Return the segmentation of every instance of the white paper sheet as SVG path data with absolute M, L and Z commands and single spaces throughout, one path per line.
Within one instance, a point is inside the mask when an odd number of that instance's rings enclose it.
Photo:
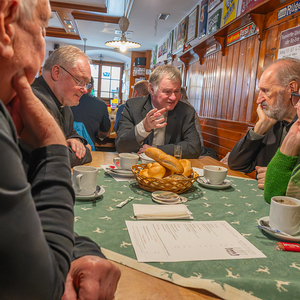
M 190 221 L 192 222 L 180 221 L 176 222 L 172 221 L 126 221 L 126 225 L 137 257 L 138 262 L 165 262 L 211 260 L 234 259 L 265 258 L 266 256 L 254 246 L 229 224 L 225 221 Z
M 133 210 L 134 214 L 137 218 L 138 219 L 161 219 L 159 220 L 168 219 L 193 219 L 192 214 L 187 208 L 186 205 L 182 204 L 172 205 L 151 205 L 137 204 L 133 204 Z

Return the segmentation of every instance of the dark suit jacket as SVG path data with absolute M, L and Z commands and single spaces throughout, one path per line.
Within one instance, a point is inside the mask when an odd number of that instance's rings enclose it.
M 199 137 L 195 127 L 195 112 L 193 108 L 186 104 L 179 101 L 175 108 L 171 111 L 168 112 L 166 129 L 165 134 L 165 144 L 157 147 L 168 154 L 173 155 L 174 153 L 174 144 L 182 144 L 182 158 L 198 158 L 201 152 L 201 145 Z M 116 148 L 119 153 L 124 152 L 138 152 L 142 145 L 138 143 L 135 137 L 135 126 L 143 120 L 148 112 L 152 109 L 151 99 L 151 95 L 129 99 L 126 103 L 120 122 L 116 140 Z M 143 144 L 152 145 L 154 129 L 142 143 Z
M 73 115 L 71 110 L 69 106 L 61 107 L 60 103 L 53 93 L 49 86 L 47 84 L 42 76 L 38 77 L 32 85 L 32 89 L 34 93 L 41 101 L 47 108 L 57 121 L 65 135 L 66 139 L 75 138 L 79 140 L 85 145 L 87 145 L 87 141 L 82 137 L 78 135 L 73 126 Z M 90 150 L 87 147 L 85 156 L 81 159 L 77 158 L 75 152 L 68 146 L 69 151 L 69 155 L 71 167 L 78 165 L 84 164 L 92 161 Z

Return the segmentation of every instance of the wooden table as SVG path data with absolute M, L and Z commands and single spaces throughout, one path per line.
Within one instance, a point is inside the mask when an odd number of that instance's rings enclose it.
M 115 300 L 163 300 L 201 300 L 222 299 L 217 296 L 205 290 L 185 288 L 157 278 L 117 263 L 113 262 L 115 264 L 119 267 L 122 273 L 115 296 Z M 106 152 L 100 152 L 96 151 L 92 153 L 93 161 L 87 165 L 98 167 L 104 164 L 111 164 L 114 157 L 118 156 L 118 153 Z M 195 167 L 201 168 L 206 165 L 217 165 L 227 167 L 227 166 L 210 157 L 204 156 L 197 159 L 191 159 L 192 165 Z M 230 170 L 228 169 L 228 175 L 248 178 L 250 177 L 239 172 Z

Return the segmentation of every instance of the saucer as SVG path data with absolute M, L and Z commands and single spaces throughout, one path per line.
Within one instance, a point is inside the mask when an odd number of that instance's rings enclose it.
M 75 194 L 75 199 L 78 200 L 92 200 L 97 198 L 103 194 L 105 193 L 105 189 L 104 188 L 97 185 L 97 191 L 93 194 L 88 196 L 84 196 L 78 195 Z
M 197 180 L 200 185 L 207 188 L 219 190 L 221 189 L 225 189 L 231 186 L 232 184 L 233 183 L 229 180 L 225 179 L 223 183 L 219 184 L 212 184 L 206 181 L 204 178 L 200 177 Z
M 118 169 L 117 170 L 107 169 L 109 168 L 105 169 L 105 171 L 109 174 L 122 177 L 127 178 L 133 178 L 134 176 L 133 172 L 130 170 L 131 171 L 126 170 L 126 171 Z
M 288 241 L 295 242 L 299 242 L 300 240 L 300 234 L 292 236 L 293 235 L 284 235 L 280 233 L 275 232 L 267 230 L 268 229 L 261 228 L 261 230 L 265 231 L 265 232 L 274 237 L 278 239 Z M 261 226 L 266 226 L 266 223 L 269 223 L 269 216 L 265 216 L 267 217 L 263 217 L 258 220 L 258 224 Z
M 187 198 L 181 196 L 180 195 L 178 200 L 173 202 L 171 201 L 163 201 L 152 197 L 152 199 L 153 201 L 158 203 L 161 204 L 172 205 L 177 204 L 181 204 L 187 202 Z
M 111 169 L 109 170 L 113 172 L 113 173 L 125 175 L 131 174 L 133 175 L 132 171 L 129 169 L 121 169 L 115 168 L 117 169 Z

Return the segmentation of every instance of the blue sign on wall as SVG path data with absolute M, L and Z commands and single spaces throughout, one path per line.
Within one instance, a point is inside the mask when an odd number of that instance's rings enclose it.
M 278 11 L 277 20 L 279 20 L 289 16 L 296 13 L 300 11 L 300 0 L 296 1 L 295 2 L 288 5 L 279 10 Z

